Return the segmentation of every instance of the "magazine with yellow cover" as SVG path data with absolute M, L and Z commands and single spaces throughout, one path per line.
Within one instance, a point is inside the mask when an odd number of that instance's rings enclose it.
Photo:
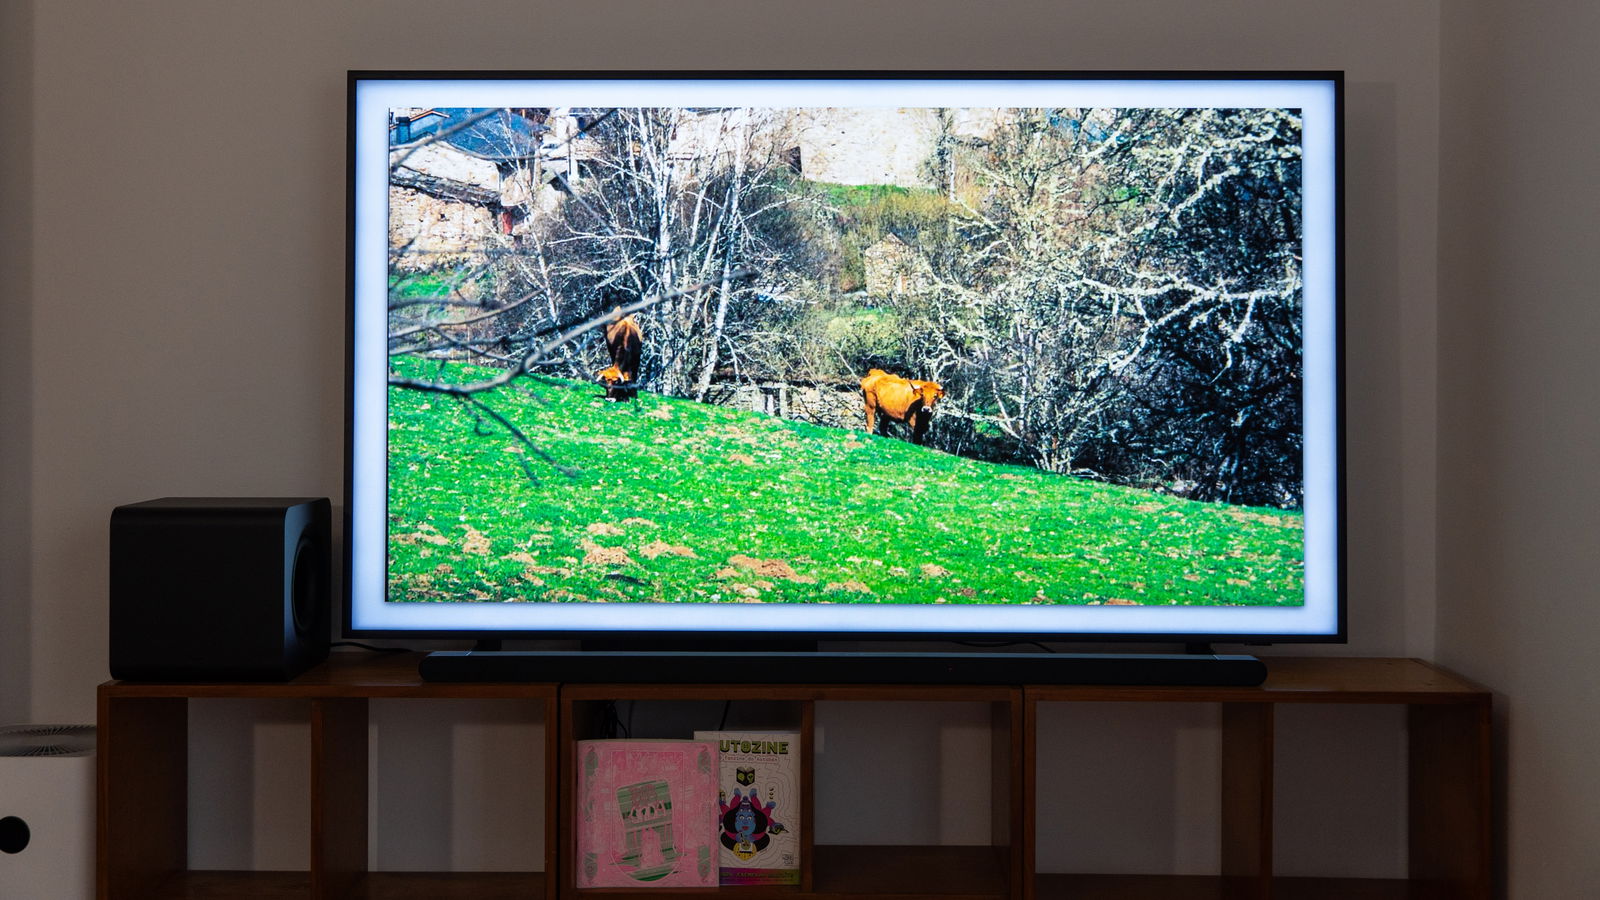
M 726 732 L 696 731 L 695 740 L 716 740 L 720 759 L 719 800 L 720 883 L 724 885 L 796 885 L 800 883 L 801 794 L 800 789 L 800 734 L 789 732 Z

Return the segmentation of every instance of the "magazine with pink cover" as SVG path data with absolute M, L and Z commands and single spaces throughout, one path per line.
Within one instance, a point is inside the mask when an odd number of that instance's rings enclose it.
M 700 887 L 717 885 L 718 752 L 715 741 L 633 740 L 599 740 L 576 742 L 576 883 L 578 887 Z

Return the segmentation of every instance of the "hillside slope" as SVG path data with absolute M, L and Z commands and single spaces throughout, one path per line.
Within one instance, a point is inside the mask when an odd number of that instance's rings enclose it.
M 447 396 L 391 388 L 390 506 L 391 598 L 412 600 L 737 602 L 946 603 L 1298 604 L 1301 599 L 1303 522 L 1299 513 L 1191 501 L 1019 467 L 967 460 L 886 438 L 642 393 L 633 403 L 605 403 L 597 386 L 535 377 L 481 397 L 533 443 L 533 451 L 500 425 Z

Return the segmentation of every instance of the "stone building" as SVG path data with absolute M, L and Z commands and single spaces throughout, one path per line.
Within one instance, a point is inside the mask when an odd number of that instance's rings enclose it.
M 994 109 L 959 109 L 862 107 L 797 109 L 792 111 L 795 151 L 798 157 L 797 171 L 808 180 L 854 185 L 878 184 L 936 189 L 935 173 L 928 164 L 942 136 L 961 141 L 990 136 L 998 126 L 1010 119 L 1010 111 Z
M 862 251 L 866 294 L 874 298 L 885 298 L 919 291 L 929 286 L 932 274 L 931 266 L 925 256 L 892 232 Z
M 600 148 L 585 133 L 605 111 L 575 108 L 502 109 L 485 118 L 472 120 L 473 110 L 402 108 L 391 111 L 390 247 L 405 250 L 393 262 L 399 270 L 424 269 L 478 260 L 498 236 L 519 236 L 558 208 L 565 193 L 582 180 Z M 685 179 L 701 178 L 742 158 L 747 165 L 786 164 L 805 180 L 854 185 L 936 186 L 928 161 L 942 138 L 969 139 L 991 134 L 1009 111 L 867 107 L 768 109 L 734 108 L 685 109 L 676 126 L 666 154 Z M 899 238 L 887 239 L 868 251 L 868 291 L 881 296 L 916 288 L 927 267 Z M 447 136 L 415 147 L 415 142 L 443 131 Z
M 406 109 L 391 111 L 391 164 L 389 202 L 389 235 L 391 249 L 405 249 L 392 263 L 399 270 L 417 270 L 476 261 L 493 245 L 496 235 L 513 236 L 523 234 L 539 216 L 556 208 L 558 193 L 580 179 L 583 159 L 594 156 L 593 144 L 582 139 L 582 110 L 508 109 L 472 122 L 469 109 Z M 450 128 L 458 129 L 420 147 L 407 145 Z

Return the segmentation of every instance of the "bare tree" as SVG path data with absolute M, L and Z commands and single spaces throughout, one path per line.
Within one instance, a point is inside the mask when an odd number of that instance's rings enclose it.
M 956 407 L 1005 435 L 1034 463 L 1048 470 L 1147 483 L 1183 478 L 1197 496 L 1247 495 L 1253 502 L 1298 502 L 1298 436 L 1287 434 L 1298 411 L 1300 275 L 1299 250 L 1299 119 L 1292 110 L 1049 110 L 1020 110 L 990 140 L 957 150 L 960 163 L 975 172 L 983 195 L 965 206 L 959 224 L 961 253 L 934 257 L 935 280 L 919 295 L 900 302 L 908 322 L 907 359 L 928 371 L 948 373 Z

